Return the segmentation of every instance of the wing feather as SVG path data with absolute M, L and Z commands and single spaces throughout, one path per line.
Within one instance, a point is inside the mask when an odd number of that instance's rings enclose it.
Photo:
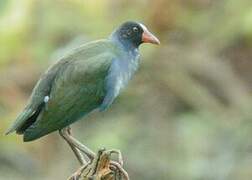
M 63 126 L 66 119 L 62 118 L 59 112 L 63 112 L 63 117 L 67 113 L 71 114 L 67 120 L 68 122 L 71 117 L 76 116 L 75 118 L 89 111 L 94 105 L 97 100 L 93 99 L 94 100 L 89 99 L 90 102 L 80 102 L 78 100 L 83 98 L 88 100 L 88 96 L 93 97 L 95 96 L 91 95 L 95 89 L 100 88 L 103 82 L 102 78 L 93 80 L 92 77 L 99 76 L 103 77 L 106 74 L 99 74 L 99 71 L 105 73 L 104 69 L 106 69 L 110 62 L 111 57 L 111 53 L 104 53 L 107 52 L 113 52 L 113 45 L 107 40 L 100 40 L 83 45 L 73 50 L 60 60 L 49 68 L 41 77 L 34 88 L 26 107 L 20 114 L 6 133 L 7 134 L 16 131 L 22 133 L 24 132 L 24 139 L 35 139 L 47 133 L 53 129 L 59 128 Z M 73 110 L 76 103 L 78 107 L 84 107 L 85 111 L 79 111 Z M 49 96 L 49 101 L 45 103 L 44 100 L 45 96 Z M 98 97 L 102 93 L 97 91 L 96 91 Z M 100 63 L 100 67 L 96 65 Z M 83 97 L 79 97 L 80 93 Z M 90 108 L 87 108 L 89 103 Z
M 59 71 L 52 87 L 49 100 L 47 104 L 47 108 L 42 110 L 41 114 L 38 118 L 36 122 L 29 127 L 24 133 L 24 141 L 28 141 L 36 139 L 53 131 L 64 128 L 82 117 L 98 107 L 102 102 L 106 93 L 105 86 L 105 79 L 110 66 L 112 61 L 115 56 L 109 49 L 104 49 L 97 52 L 88 58 L 86 58 L 83 62 L 80 58 L 74 61 L 70 61 L 67 66 Z

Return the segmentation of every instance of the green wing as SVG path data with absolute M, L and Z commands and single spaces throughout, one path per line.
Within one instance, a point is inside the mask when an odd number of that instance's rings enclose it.
M 7 134 L 11 133 L 15 131 L 19 134 L 22 134 L 24 129 L 31 123 L 35 120 L 33 119 L 36 118 L 38 113 L 40 113 L 41 109 L 43 105 L 45 96 L 46 96 L 51 93 L 50 92 L 53 83 L 56 76 L 58 72 L 66 63 L 65 61 L 61 61 L 54 65 L 45 72 L 41 77 L 34 88 L 32 93 L 27 104 L 25 108 L 19 115 L 15 121 L 12 125 L 7 131 L 6 134 Z
M 108 41 L 104 40 L 102 41 L 98 41 L 79 48 L 68 55 L 50 69 L 56 70 L 55 75 L 48 78 L 46 74 L 44 78 L 51 79 L 49 80 L 40 80 L 36 86 L 33 92 L 27 109 L 33 111 L 29 109 L 36 109 L 28 116 L 24 116 L 16 121 L 11 129 L 17 131 L 21 129 L 21 133 L 24 133 L 24 141 L 30 141 L 36 139 L 53 131 L 64 128 L 99 106 L 101 103 L 105 95 L 105 80 L 107 73 L 112 61 L 115 57 L 115 47 Z M 44 97 L 49 95 L 49 101 L 44 104 Z M 31 120 L 28 118 L 34 116 L 35 113 L 36 117 Z M 49 89 L 46 92 L 45 89 Z M 41 109 L 41 104 L 43 105 Z

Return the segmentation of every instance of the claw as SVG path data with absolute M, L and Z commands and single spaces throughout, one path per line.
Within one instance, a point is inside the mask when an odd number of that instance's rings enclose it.
M 69 180 L 79 180 L 83 172 L 88 166 L 86 165 L 84 166 L 83 166 L 77 170 L 74 174 L 70 175 L 72 176 L 67 179 Z
M 118 155 L 118 162 L 122 167 L 123 165 L 123 160 L 121 151 L 116 149 L 111 149 L 113 150 L 109 150 L 106 152 L 110 154 L 109 155 L 115 154 Z
M 122 167 L 119 163 L 114 161 L 110 161 L 110 165 L 111 165 L 113 169 L 113 165 L 116 169 L 118 169 L 121 174 L 123 175 L 125 180 L 129 180 L 129 178 L 128 174 Z
M 105 179 L 115 179 L 113 178 L 120 179 L 129 180 L 129 178 L 128 174 L 123 168 L 123 161 L 121 152 L 118 150 L 113 149 L 111 150 L 105 150 L 104 148 L 99 150 L 94 159 L 89 162 L 76 171 L 68 180 L 79 180 L 83 177 L 84 177 L 88 179 L 92 179 L 94 178 L 98 180 Z M 118 156 L 118 161 L 113 161 L 110 159 L 112 154 L 117 154 Z

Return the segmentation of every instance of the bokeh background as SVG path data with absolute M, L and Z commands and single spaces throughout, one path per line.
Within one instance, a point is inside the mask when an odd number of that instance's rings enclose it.
M 33 87 L 41 74 L 51 63 L 73 48 L 83 43 L 108 36 L 116 26 L 127 20 L 135 20 L 143 22 L 162 42 L 161 46 L 143 45 L 141 49 L 142 57 L 141 67 L 135 78 L 107 112 L 101 113 L 94 113 L 73 125 L 75 136 L 96 152 L 101 147 L 120 149 L 124 155 L 125 167 L 133 180 L 246 180 L 252 179 L 252 45 L 252 0 L 134 0 L 21 0 L 0 0 L 0 179 L 9 180 L 32 180 L 43 179 L 48 180 L 65 179 L 78 168 L 78 164 L 70 149 L 56 133 L 50 135 L 30 143 L 22 143 L 22 137 L 14 135 L 4 136 L 4 132 L 13 121 L 25 105 Z

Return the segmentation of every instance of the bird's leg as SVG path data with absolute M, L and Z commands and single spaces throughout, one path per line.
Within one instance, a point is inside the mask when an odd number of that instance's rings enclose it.
M 69 146 L 72 146 L 76 148 L 85 154 L 89 159 L 89 160 L 93 160 L 95 156 L 95 153 L 80 142 L 76 139 L 69 133 L 64 133 L 64 139 L 70 144 L 72 144 Z M 60 131 L 64 131 L 62 132 L 66 131 L 70 132 L 70 127 L 68 127 L 63 129 Z
M 88 157 L 90 161 L 88 163 L 92 163 L 95 158 L 96 154 L 93 152 L 88 148 L 77 140 L 71 135 L 71 130 L 70 126 L 59 131 L 60 134 L 66 141 L 68 143 L 75 154 L 77 158 L 81 163 L 83 165 L 81 169 L 77 171 L 75 175 L 73 176 L 78 177 L 81 173 L 83 168 L 86 169 L 88 164 L 87 164 L 81 153 L 82 152 Z M 110 156 L 113 154 L 117 154 L 118 156 L 118 162 L 110 160 L 109 165 L 110 163 L 109 167 L 115 171 L 118 170 L 121 175 L 123 175 L 123 176 L 125 180 L 129 180 L 129 177 L 127 173 L 123 168 L 123 161 L 121 153 L 119 150 L 112 149 L 107 151 L 104 150 L 107 155 Z
M 87 162 L 84 158 L 79 149 L 77 149 L 70 141 L 69 142 L 67 137 L 72 134 L 71 133 L 71 132 L 70 128 L 65 128 L 61 130 L 59 130 L 59 132 L 60 136 L 66 141 L 74 153 L 76 157 L 82 166 L 83 165 L 87 164 Z

